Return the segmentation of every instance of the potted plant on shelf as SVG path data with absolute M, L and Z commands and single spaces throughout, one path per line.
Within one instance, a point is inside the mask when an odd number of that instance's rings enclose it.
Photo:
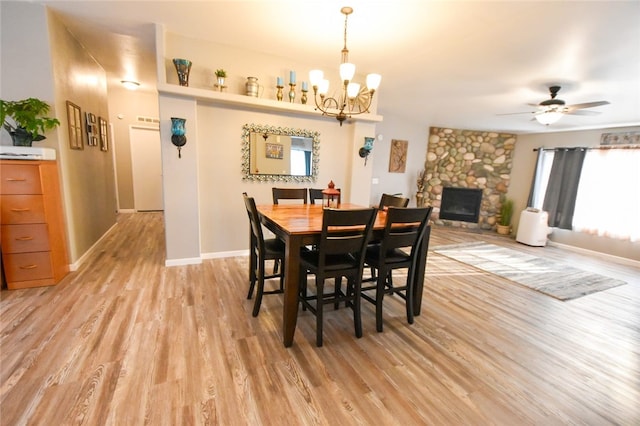
M 10 101 L 0 100 L 0 120 L 4 129 L 11 135 L 14 146 L 32 146 L 32 141 L 40 141 L 46 138 L 41 133 L 55 129 L 60 123 L 58 119 L 44 116 L 49 112 L 50 108 L 48 104 L 36 98 L 29 98 L 24 100 L 14 101 Z
M 217 69 L 214 73 L 217 79 L 217 82 L 218 86 L 223 87 L 224 85 L 225 79 L 227 76 L 227 74 L 225 70 L 223 69 Z
M 497 234 L 507 235 L 510 233 L 511 223 L 513 212 L 514 205 L 512 200 L 508 198 L 503 200 L 500 210 L 499 218 L 497 226 Z

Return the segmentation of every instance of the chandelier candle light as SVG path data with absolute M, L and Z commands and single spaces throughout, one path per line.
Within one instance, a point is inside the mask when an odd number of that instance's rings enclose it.
M 355 65 L 349 62 L 348 56 L 349 52 L 347 48 L 347 21 L 348 17 L 354 10 L 350 7 L 343 7 L 340 12 L 345 15 L 344 34 L 344 46 L 342 50 L 342 58 L 340 66 L 340 75 L 343 86 L 339 98 L 327 97 L 329 86 L 329 81 L 325 79 L 322 70 L 310 70 L 309 77 L 313 89 L 316 108 L 325 115 L 335 117 L 339 122 L 341 126 L 344 121 L 352 116 L 364 113 L 368 113 L 375 92 L 379 86 L 381 79 L 381 74 L 368 74 L 366 78 L 366 89 L 360 90 L 360 84 L 351 81 L 355 74 Z

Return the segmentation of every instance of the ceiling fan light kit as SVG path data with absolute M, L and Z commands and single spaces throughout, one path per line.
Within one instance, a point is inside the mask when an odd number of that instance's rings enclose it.
M 361 88 L 359 84 L 351 81 L 355 74 L 355 64 L 350 63 L 348 57 L 349 52 L 347 48 L 347 21 L 348 17 L 354 10 L 350 7 L 343 7 L 340 12 L 345 15 L 344 32 L 344 46 L 342 50 L 342 58 L 339 70 L 342 82 L 342 88 L 339 98 L 327 97 L 329 86 L 329 81 L 325 79 L 323 71 L 319 70 L 310 70 L 309 77 L 314 93 L 314 98 L 317 110 L 321 111 L 323 115 L 334 117 L 338 120 L 341 126 L 344 121 L 351 116 L 369 112 L 373 97 L 375 92 L 379 86 L 381 79 L 381 75 L 377 74 L 368 74 L 366 80 L 366 88 Z

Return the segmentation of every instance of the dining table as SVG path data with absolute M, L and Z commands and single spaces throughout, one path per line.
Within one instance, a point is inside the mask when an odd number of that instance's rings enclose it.
M 299 302 L 298 301 L 300 271 L 300 254 L 302 247 L 319 244 L 322 227 L 324 206 L 317 204 L 275 204 L 273 205 L 258 205 L 257 208 L 262 225 L 285 243 L 283 321 L 283 342 L 285 347 L 292 346 L 297 322 Z M 419 247 L 417 271 L 414 275 L 414 316 L 420 315 L 429 237 L 428 231 Z M 384 231 L 387 215 L 386 210 L 378 210 L 373 228 L 372 240 L 380 239 Z M 338 206 L 339 209 L 356 209 L 367 208 L 356 204 L 343 203 Z M 257 260 L 252 257 L 252 265 Z

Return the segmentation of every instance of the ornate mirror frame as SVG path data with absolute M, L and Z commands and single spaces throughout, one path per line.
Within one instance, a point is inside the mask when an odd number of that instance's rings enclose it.
M 253 124 L 243 124 L 242 133 L 242 179 L 245 180 L 265 182 L 272 181 L 297 182 L 315 182 L 318 174 L 319 156 L 319 144 L 320 146 L 319 132 L 303 129 L 298 129 L 286 127 L 281 127 Z M 312 160 L 311 175 L 306 176 L 298 175 L 257 174 L 250 174 L 250 133 L 281 135 L 304 137 L 312 139 Z

